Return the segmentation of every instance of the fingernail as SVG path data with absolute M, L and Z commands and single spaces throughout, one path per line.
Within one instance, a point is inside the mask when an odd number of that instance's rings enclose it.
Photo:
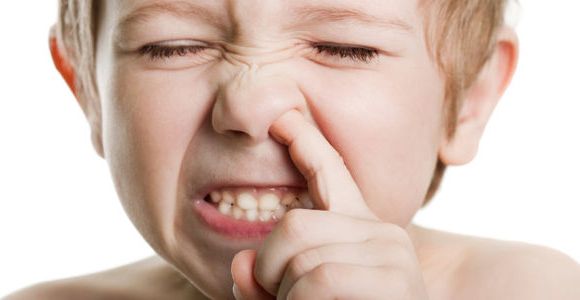
M 235 299 L 240 300 L 242 300 L 238 286 L 234 283 L 233 285 L 232 292 L 233 290 L 233 294 L 235 298 Z

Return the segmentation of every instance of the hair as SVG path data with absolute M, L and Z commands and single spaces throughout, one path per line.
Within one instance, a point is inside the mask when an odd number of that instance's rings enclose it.
M 456 128 L 458 111 L 462 104 L 463 93 L 473 84 L 482 68 L 491 56 L 498 32 L 504 23 L 504 16 L 508 0 L 419 0 L 419 8 L 425 17 L 425 39 L 431 55 L 440 70 L 445 77 L 444 112 L 445 127 L 449 138 L 453 137 Z M 99 0 L 59 0 L 59 11 L 56 32 L 58 46 L 67 57 L 73 69 L 77 75 L 74 90 L 77 98 L 87 98 L 98 97 L 95 75 L 95 51 L 98 16 Z M 436 193 L 445 172 L 446 165 L 438 159 L 431 182 L 426 194 L 424 204 L 428 203 Z M 91 109 L 100 114 L 100 108 L 97 101 L 86 101 L 86 103 L 93 103 Z

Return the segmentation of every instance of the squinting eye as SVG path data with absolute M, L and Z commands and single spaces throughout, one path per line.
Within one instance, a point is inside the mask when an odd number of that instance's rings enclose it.
M 318 53 L 326 53 L 326 55 L 337 56 L 343 59 L 347 57 L 356 62 L 360 62 L 369 63 L 379 55 L 379 51 L 375 49 L 370 48 L 352 47 L 345 47 L 325 45 L 313 45 L 312 47 L 317 50 Z
M 379 55 L 379 51 L 375 49 L 370 48 L 337 46 L 325 45 L 319 45 L 313 44 L 311 47 L 315 49 L 320 54 L 335 56 L 343 59 L 348 58 L 356 62 L 369 63 Z M 139 54 L 143 56 L 147 55 L 152 60 L 168 58 L 175 56 L 184 56 L 190 54 L 196 54 L 208 48 L 204 46 L 194 45 L 168 46 L 149 44 L 151 45 L 146 45 L 139 49 Z
M 152 60 L 167 58 L 174 56 L 184 56 L 188 54 L 195 54 L 206 49 L 207 47 L 197 45 L 177 46 L 164 46 L 152 44 L 144 46 L 138 50 L 139 54 L 143 56 L 147 55 Z

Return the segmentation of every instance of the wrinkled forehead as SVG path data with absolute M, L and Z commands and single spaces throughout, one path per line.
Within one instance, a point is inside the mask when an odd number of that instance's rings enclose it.
M 129 31 L 151 19 L 163 17 L 179 18 L 190 22 L 194 22 L 201 27 L 222 32 L 228 32 L 229 35 L 247 36 L 260 31 L 273 30 L 306 30 L 318 26 L 338 26 L 364 28 L 369 30 L 386 31 L 402 34 L 416 34 L 420 30 L 422 21 L 418 12 L 418 0 L 319 0 L 315 1 L 303 0 L 171 0 L 161 1 L 126 0 L 122 1 L 101 1 L 100 17 L 106 19 L 114 30 L 122 33 Z

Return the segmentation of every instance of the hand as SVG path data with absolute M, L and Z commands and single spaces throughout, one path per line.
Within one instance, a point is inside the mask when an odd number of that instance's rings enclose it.
M 276 226 L 258 251 L 246 250 L 237 254 L 232 263 L 232 273 L 235 284 L 234 294 L 237 299 L 274 299 L 273 294 L 278 299 L 427 299 L 421 272 L 413 246 L 405 230 L 396 225 L 382 221 L 369 208 L 340 156 L 316 128 L 306 121 L 298 111 L 290 111 L 279 118 L 271 127 L 270 132 L 275 139 L 288 146 L 291 158 L 308 183 L 308 188 L 316 207 L 323 210 L 295 209 L 288 212 Z

